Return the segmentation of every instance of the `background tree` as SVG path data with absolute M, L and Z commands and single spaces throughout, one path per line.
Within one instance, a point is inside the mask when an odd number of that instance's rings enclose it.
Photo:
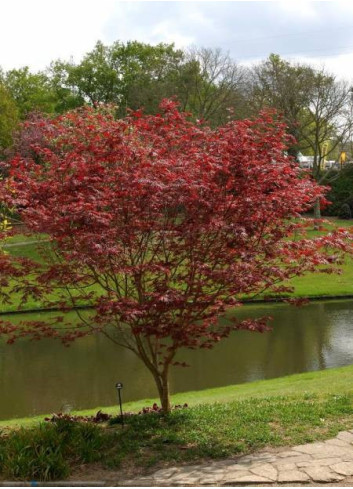
M 289 133 L 295 138 L 296 143 L 289 148 L 289 153 L 297 158 L 299 151 L 313 156 L 312 176 L 320 183 L 329 183 L 331 175 L 324 169 L 324 161 L 334 154 L 338 147 L 344 146 L 350 138 L 352 127 L 352 94 L 350 84 L 338 81 L 324 69 L 319 70 L 309 66 L 297 64 L 293 65 L 277 56 L 272 54 L 270 58 L 253 69 L 253 80 L 249 94 L 249 103 L 255 112 L 266 106 L 276 108 L 284 118 L 287 124 Z M 320 205 L 319 199 L 314 206 L 315 217 L 321 218 Z
M 323 71 L 316 72 L 310 96 L 310 105 L 304 112 L 301 134 L 304 144 L 306 143 L 309 150 L 313 156 L 313 164 L 312 173 L 314 178 L 320 183 L 330 184 L 338 177 L 337 172 L 326 171 L 325 162 L 338 148 L 344 146 L 350 138 L 353 125 L 352 112 L 352 97 L 351 88 L 348 83 L 342 82 L 337 82 L 334 77 Z M 314 206 L 314 216 L 319 219 L 321 215 L 320 201 L 317 200 Z
M 227 322 L 219 322 L 219 317 L 236 305 L 244 294 L 252 295 L 266 290 L 273 293 L 291 290 L 281 283 L 290 277 L 300 275 L 321 265 L 320 271 L 331 272 L 346 246 L 340 232 L 325 237 L 292 241 L 287 237 L 301 226 L 291 219 L 307 209 L 322 192 L 321 188 L 301 172 L 284 153 L 287 143 L 284 126 L 267 115 L 257 121 L 232 122 L 215 130 L 192 123 L 169 101 L 163 102 L 160 116 L 144 116 L 139 112 L 123 120 L 116 120 L 110 110 L 85 108 L 57 119 L 51 124 L 56 127 L 55 152 L 47 147 L 37 148 L 45 164 L 16 157 L 11 163 L 10 179 L 0 186 L 0 197 L 8 207 L 17 208 L 30 233 L 46 233 L 50 242 L 43 247 L 41 263 L 0 254 L 1 298 L 11 302 L 12 293 L 22 297 L 21 305 L 33 296 L 45 304 L 65 309 L 85 303 L 93 307 L 84 316 L 78 310 L 79 324 L 62 326 L 58 318 L 51 323 L 29 322 L 21 326 L 1 321 L 0 331 L 11 342 L 24 335 L 56 337 L 67 343 L 86 334 L 99 333 L 134 352 L 144 363 L 154 377 L 164 411 L 170 411 L 168 373 L 172 365 L 177 365 L 176 354 L 182 348 L 208 348 L 237 328 L 263 332 L 266 328 L 266 318 L 240 321 L 227 315 Z M 54 299 L 43 301 L 55 291 Z
M 93 50 L 85 55 L 81 62 L 77 64 L 70 62 L 57 61 L 52 63 L 51 70 L 57 89 L 70 89 L 72 94 L 75 94 L 82 103 L 87 102 L 94 104 L 100 102 L 106 103 L 111 102 L 115 103 L 120 102 L 122 81 L 120 73 L 115 69 L 112 58 L 112 49 L 98 42 Z
M 174 44 L 159 44 L 155 46 L 140 43 L 135 41 L 127 43 L 126 45 L 114 50 L 114 58 L 122 70 L 122 78 L 124 82 L 124 100 L 125 108 L 137 109 L 143 106 L 146 113 L 158 113 L 160 98 L 171 97 L 178 94 L 179 78 L 184 56 L 183 51 L 175 49 Z
M 57 100 L 55 108 L 56 108 L 56 113 L 60 114 L 79 107 L 85 104 L 85 99 L 82 93 L 76 85 L 70 80 L 70 74 L 75 65 L 71 62 L 67 62 L 58 60 L 52 62 L 47 70 L 48 77 L 53 91 L 54 91 Z
M 246 106 L 244 96 L 245 74 L 245 70 L 238 66 L 231 57 L 220 49 L 202 48 L 193 47 L 187 51 L 183 67 L 184 79 L 184 83 L 178 93 L 184 109 L 189 111 L 197 118 L 207 120 L 211 125 L 216 126 L 226 122 L 230 115 L 228 109 L 232 109 L 232 118 L 242 118 L 246 115 L 245 108 Z
M 353 125 L 352 112 L 352 94 L 351 87 L 348 83 L 336 81 L 335 77 L 329 74 L 325 70 L 315 71 L 315 73 L 309 93 L 309 104 L 302 112 L 301 129 L 300 133 L 303 147 L 307 147 L 313 156 L 313 167 L 312 172 L 315 179 L 321 183 L 330 181 L 330 175 L 325 171 L 324 164 L 324 160 L 330 156 L 337 148 L 346 144 L 349 139 Z M 320 206 L 316 202 L 315 209 L 315 213 L 316 217 L 320 217 Z
M 16 103 L 21 119 L 25 119 L 30 112 L 35 111 L 40 111 L 47 114 L 55 114 L 58 101 L 57 97 L 52 88 L 51 83 L 47 75 L 43 72 L 31 73 L 28 67 L 18 69 L 14 69 L 5 73 L 4 78 L 4 83 L 7 89 Z
M 315 75 L 313 70 L 310 66 L 297 64 L 291 64 L 277 55 L 271 54 L 268 59 L 251 69 L 248 87 L 248 100 L 250 108 L 253 114 L 257 114 L 262 110 L 266 108 L 274 108 L 280 113 L 287 125 L 289 134 L 293 136 L 295 143 L 290 146 L 289 153 L 297 159 L 299 151 L 305 151 L 302 144 L 302 122 L 303 113 L 308 109 L 311 102 L 311 97 L 313 81 Z
M 332 178 L 330 185 L 330 189 L 327 195 L 328 200 L 333 203 L 325 209 L 325 214 L 342 217 L 343 218 L 351 218 L 353 209 L 353 164 L 347 164 L 343 166 L 342 170 L 336 170 L 331 172 Z
M 4 157 L 4 150 L 9 147 L 12 143 L 12 134 L 17 126 L 19 120 L 19 116 L 18 111 L 16 104 L 11 95 L 4 85 L 0 79 L 0 156 Z
M 158 109 L 158 104 L 162 96 L 171 96 L 177 94 L 176 80 L 180 63 L 183 57 L 182 51 L 176 50 L 172 44 L 159 44 L 155 46 L 135 41 L 125 43 L 117 42 L 108 47 L 99 41 L 91 52 L 87 53 L 79 64 L 69 63 L 58 61 L 51 64 L 51 74 L 57 90 L 70 90 L 77 101 L 87 102 L 91 104 L 100 103 L 112 103 L 118 106 L 119 115 L 125 115 L 127 108 L 136 109 L 143 105 L 147 113 L 155 113 Z
M 62 90 L 69 90 L 76 101 L 95 103 L 99 102 L 117 104 L 119 116 L 125 115 L 128 108 L 133 109 L 144 107 L 145 113 L 156 113 L 159 109 L 160 98 L 176 96 L 184 109 L 190 111 L 196 118 L 208 120 L 214 126 L 226 121 L 229 117 L 228 108 L 232 108 L 236 117 L 244 116 L 244 71 L 230 57 L 219 49 L 193 48 L 186 52 L 175 49 L 173 44 L 159 44 L 155 46 L 135 41 L 125 43 L 115 42 L 110 47 L 98 42 L 93 50 L 87 54 L 79 64 L 57 61 L 51 65 L 51 77 L 58 93 Z

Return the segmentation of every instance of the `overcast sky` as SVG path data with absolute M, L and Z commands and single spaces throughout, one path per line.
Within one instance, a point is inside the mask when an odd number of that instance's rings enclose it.
M 107 44 L 117 40 L 125 41 L 134 40 L 155 44 L 161 42 L 174 43 L 178 47 L 186 47 L 193 44 L 210 47 L 221 47 L 240 63 L 249 64 L 265 58 L 272 52 L 277 53 L 288 59 L 301 60 L 325 66 L 341 78 L 353 79 L 353 1 L 311 1 L 293 0 L 271 1 L 129 1 L 107 0 L 0 0 L 0 65 L 4 70 L 27 65 L 33 70 L 45 69 L 53 59 L 61 58 L 67 60 L 72 57 L 76 62 L 100 40 Z

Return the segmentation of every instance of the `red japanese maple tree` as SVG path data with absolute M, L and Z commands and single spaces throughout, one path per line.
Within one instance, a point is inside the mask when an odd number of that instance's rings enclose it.
M 66 342 L 87 334 L 101 333 L 116 343 L 132 350 L 144 363 L 154 377 L 164 412 L 170 409 L 168 374 L 179 348 L 209 348 L 236 328 L 263 332 L 267 327 L 266 319 L 240 321 L 229 316 L 225 323 L 218 320 L 230 308 L 239 305 L 244 295 L 285 292 L 283 281 L 320 267 L 321 271 L 331 272 L 348 246 L 345 233 L 340 231 L 311 240 L 301 237 L 299 216 L 323 193 L 323 189 L 302 172 L 286 153 L 287 139 L 284 126 L 269 115 L 263 115 L 257 120 L 233 121 L 215 131 L 189 120 L 187 115 L 179 112 L 175 102 L 166 100 L 161 104 L 161 115 L 149 116 L 137 112 L 122 120 L 116 120 L 109 110 L 84 108 L 52 120 L 46 144 L 36 145 L 34 149 L 40 157 L 35 159 L 16 157 L 10 164 L 10 177 L 0 185 L 0 199 L 18 212 L 30 233 L 44 233 L 49 241 L 42 244 L 42 261 L 14 258 L 0 252 L 1 295 L 4 301 L 19 300 L 24 304 L 31 295 L 40 299 L 43 304 L 65 310 L 84 303 L 92 306 L 75 324 L 66 326 L 59 319 L 50 323 L 33 322 L 20 325 L 0 322 L 0 330 L 10 343 L 22 335 L 57 337 Z M 289 239 L 295 231 L 296 239 Z

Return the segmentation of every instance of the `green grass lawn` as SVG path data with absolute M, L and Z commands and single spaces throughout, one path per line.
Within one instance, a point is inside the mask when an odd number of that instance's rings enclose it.
M 310 273 L 305 276 L 296 278 L 290 281 L 290 285 L 294 286 L 295 290 L 293 295 L 299 297 L 308 297 L 333 296 L 353 296 L 353 258 L 347 258 L 345 263 L 341 268 L 343 273 L 339 274 L 333 274 L 329 275 L 320 273 Z
M 296 288 L 293 295 L 300 297 L 340 296 L 348 296 L 353 295 L 353 259 L 347 256 L 345 264 L 341 266 L 342 273 L 329 275 L 320 273 L 313 273 L 300 277 L 291 280 L 289 284 Z M 331 222 L 335 225 L 325 224 L 323 225 L 325 230 L 330 231 L 335 228 L 334 226 L 345 228 L 353 228 L 353 221 L 349 220 L 330 219 L 329 222 Z M 308 230 L 308 237 L 315 237 L 323 233 L 322 231 Z
M 181 394 L 173 396 L 173 403 L 188 403 L 190 407 L 175 410 L 168 417 L 157 414 L 127 416 L 124 429 L 120 424 L 108 426 L 66 422 L 38 424 L 39 418 L 1 422 L 4 436 L 0 436 L 0 476 L 12 479 L 52 479 L 66 477 L 75 466 L 95 462 L 106 468 L 122 470 L 127 466 L 143 471 L 160 466 L 247 454 L 264 447 L 288 446 L 333 437 L 341 430 L 353 428 L 353 366 L 296 375 L 276 379 Z M 154 400 L 146 400 L 124 405 L 124 411 L 137 410 Z M 117 408 L 104 408 L 104 412 L 116 413 Z M 95 410 L 81 411 L 80 414 L 93 414 Z M 18 425 L 27 426 L 19 429 L 13 429 Z

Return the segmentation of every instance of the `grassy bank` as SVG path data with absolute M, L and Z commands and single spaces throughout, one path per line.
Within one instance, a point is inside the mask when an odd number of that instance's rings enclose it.
M 311 394 L 319 397 L 338 394 L 343 395 L 353 394 L 353 365 L 350 366 L 292 375 L 273 379 L 252 382 L 241 384 L 176 394 L 172 395 L 172 405 L 188 403 L 191 407 L 203 404 L 226 403 L 251 399 L 264 399 L 282 396 L 291 396 Z M 0 429 L 6 427 L 32 426 L 40 423 L 49 413 L 39 416 L 0 421 Z M 145 399 L 136 401 L 124 403 L 123 407 L 125 411 L 137 412 L 145 406 L 151 406 L 158 399 Z M 92 415 L 101 410 L 109 414 L 116 414 L 117 406 L 106 407 L 98 405 L 96 408 L 77 411 L 72 411 L 72 414 L 85 415 Z
M 65 422 L 38 425 L 39 418 L 15 420 L 0 423 L 7 436 L 0 437 L 0 473 L 3 477 L 24 479 L 28 478 L 51 479 L 66 477 L 77 465 L 98 462 L 104 467 L 124 471 L 125 467 L 133 465 L 136 472 L 145 471 L 152 467 L 208 458 L 212 459 L 249 453 L 266 446 L 282 446 L 309 442 L 334 436 L 341 430 L 353 428 L 353 366 L 342 368 L 302 374 L 275 379 L 196 392 L 173 395 L 173 403 L 188 403 L 190 407 L 176 410 L 166 417 L 156 414 L 128 416 L 124 429 L 119 425 L 106 426 Z M 143 406 L 152 404 L 152 399 L 123 405 L 125 410 L 138 410 Z M 26 428 L 6 430 L 5 426 L 13 427 L 27 424 Z M 104 408 L 105 412 L 116 413 L 116 408 Z M 80 412 L 80 414 L 93 414 L 97 409 Z

